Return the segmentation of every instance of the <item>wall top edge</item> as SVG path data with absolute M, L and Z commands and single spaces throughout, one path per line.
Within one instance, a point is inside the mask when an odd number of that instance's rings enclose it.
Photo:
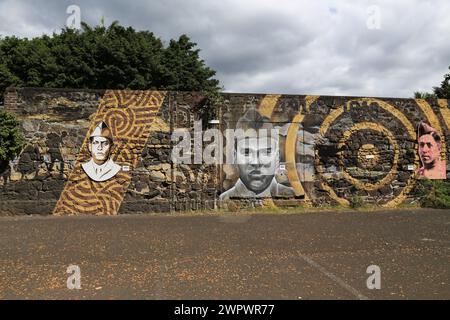
M 221 93 L 225 96 L 254 96 L 277 95 L 284 97 L 297 97 L 314 96 L 324 98 L 346 98 L 355 99 L 366 98 L 386 100 L 401 100 L 405 101 L 417 99 L 413 97 L 407 98 L 403 97 L 381 96 L 368 96 L 348 95 L 306 94 L 302 93 L 294 94 L 263 92 L 225 92 L 227 91 Z M 162 91 L 171 93 L 200 94 L 202 93 L 198 91 L 168 90 L 146 89 L 139 90 L 129 89 L 99 89 L 77 88 L 58 88 L 36 87 L 13 87 L 5 88 L 5 93 L 17 91 L 53 92 L 78 92 L 99 93 L 101 94 L 108 90 L 126 90 L 131 92 L 136 91 Z M 437 99 L 431 98 L 425 100 L 430 101 L 450 100 L 450 99 Z

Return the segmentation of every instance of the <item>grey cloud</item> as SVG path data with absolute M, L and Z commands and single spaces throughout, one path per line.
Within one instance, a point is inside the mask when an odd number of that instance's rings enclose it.
M 201 48 L 201 56 L 209 66 L 218 71 L 217 76 L 227 91 L 329 94 L 411 97 L 416 90 L 429 90 L 439 84 L 450 63 L 450 43 L 446 40 L 450 27 L 450 3 L 445 0 L 422 1 L 390 0 L 379 0 L 350 2 L 318 0 L 314 1 L 290 0 L 242 1 L 233 0 L 215 1 L 160 0 L 156 1 L 135 0 L 131 2 L 102 0 L 94 1 L 81 0 L 75 3 L 81 7 L 82 19 L 91 24 L 97 24 L 104 15 L 106 24 L 118 19 L 123 25 L 131 25 L 139 30 L 143 29 L 152 31 L 164 41 L 186 34 Z M 0 0 L 0 32 L 7 35 L 34 36 L 59 30 L 64 24 L 68 15 L 64 11 L 74 1 L 24 1 Z M 366 27 L 367 7 L 375 4 L 380 8 L 381 30 L 370 30 Z

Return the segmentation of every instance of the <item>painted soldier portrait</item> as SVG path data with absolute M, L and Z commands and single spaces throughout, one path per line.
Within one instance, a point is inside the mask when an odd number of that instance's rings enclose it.
M 421 163 L 421 167 L 416 172 L 419 178 L 424 179 L 446 179 L 446 165 L 445 161 L 441 159 L 442 144 L 440 135 L 438 133 L 432 126 L 422 120 L 418 126 L 417 132 L 418 146 L 418 151 Z
M 88 144 L 88 149 L 91 155 L 90 161 L 82 164 L 82 168 L 91 180 L 98 182 L 107 181 L 113 177 L 121 170 L 121 166 L 117 164 L 112 160 L 111 156 L 113 149 L 114 140 L 111 131 L 105 122 L 101 121 L 94 129 L 90 136 Z

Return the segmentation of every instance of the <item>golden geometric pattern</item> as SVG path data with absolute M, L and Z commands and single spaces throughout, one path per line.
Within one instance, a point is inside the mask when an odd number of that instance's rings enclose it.
M 351 128 L 343 133 L 343 137 L 338 144 L 338 149 L 341 150 L 351 135 L 353 133 L 359 130 L 367 130 L 367 129 L 378 132 L 386 136 L 390 144 L 394 149 L 394 157 L 392 165 L 390 170 L 388 174 L 382 179 L 373 184 L 366 182 L 362 182 L 359 180 L 352 177 L 345 169 L 343 161 L 343 154 L 341 151 L 339 161 L 341 165 L 344 169 L 342 173 L 344 178 L 349 182 L 353 184 L 357 187 L 362 190 L 371 191 L 376 190 L 386 185 L 391 182 L 397 173 L 397 169 L 400 151 L 397 143 L 395 138 L 391 132 L 385 127 L 375 123 L 369 122 L 361 122 L 356 124 Z
M 303 120 L 303 115 L 297 115 L 292 121 L 291 125 L 288 130 L 286 146 L 285 152 L 286 158 L 286 166 L 288 174 L 288 178 L 291 185 L 294 190 L 296 196 L 306 195 L 298 177 L 295 159 L 295 151 L 298 127 L 300 122 Z M 275 95 L 267 94 L 262 100 L 259 106 L 258 110 L 260 114 L 270 119 L 272 118 L 273 112 L 276 106 L 281 95 Z
M 304 121 L 304 116 L 301 112 L 294 116 L 288 130 L 286 140 L 285 152 L 286 166 L 288 174 L 288 178 L 291 185 L 294 190 L 296 196 L 303 196 L 306 201 L 310 200 L 308 194 L 305 192 L 298 175 L 297 167 L 295 158 L 298 134 L 297 135 L 300 124 Z M 309 112 L 311 104 L 312 104 L 321 96 L 315 96 L 309 95 L 305 97 L 305 111 Z
M 288 170 L 288 178 L 296 196 L 304 195 L 306 200 L 308 200 L 308 196 L 305 194 L 304 189 L 300 181 L 296 165 L 296 161 L 295 157 L 296 153 L 296 148 L 297 136 L 299 125 L 304 119 L 304 115 L 300 114 L 297 114 L 292 121 L 288 129 L 286 141 L 285 153 L 287 172 Z
M 441 114 L 448 129 L 450 130 L 450 112 L 448 104 L 448 101 L 444 99 L 438 99 L 437 102 L 440 109 Z
M 261 101 L 258 110 L 261 115 L 266 117 L 270 119 L 272 116 L 273 111 L 281 95 L 276 95 L 268 94 L 264 96 L 264 97 Z
M 381 133 L 387 137 L 394 150 L 394 160 L 390 172 L 382 179 L 376 183 L 372 184 L 360 181 L 352 177 L 344 170 L 342 173 L 344 178 L 358 188 L 364 190 L 375 190 L 391 182 L 397 172 L 399 156 L 399 148 L 396 140 L 393 134 L 386 128 L 376 123 L 362 122 L 355 125 L 349 130 L 344 133 L 343 137 L 338 145 L 339 150 L 347 140 L 353 131 L 365 129 L 371 129 Z M 393 106 L 383 100 L 372 98 L 359 98 L 346 101 L 348 110 L 353 102 L 364 103 L 368 105 L 375 104 L 389 113 L 402 123 L 404 128 L 412 140 L 416 139 L 415 131 L 414 127 L 404 114 Z M 349 200 L 338 196 L 334 190 L 328 184 L 322 174 L 325 170 L 320 162 L 320 157 L 316 151 L 315 164 L 317 175 L 321 181 L 321 187 L 329 193 L 330 197 L 342 205 L 349 205 Z M 386 207 L 393 207 L 399 204 L 405 200 L 406 196 L 412 189 L 416 181 L 414 175 L 411 174 L 406 184 L 398 195 L 383 205 Z M 319 132 L 321 136 L 325 136 L 332 123 L 340 116 L 344 113 L 344 106 L 340 106 L 328 115 L 322 123 Z M 424 110 L 426 115 L 430 118 L 429 109 L 422 105 L 420 109 Z M 416 166 L 419 164 L 419 158 L 416 152 L 414 162 Z M 342 157 L 339 162 L 343 167 Z M 434 118 L 432 117 L 434 123 Z
M 74 168 L 70 175 L 53 213 L 55 215 L 70 215 L 81 214 L 104 215 L 116 215 L 131 180 L 131 172 L 137 165 L 143 149 L 151 133 L 151 125 L 164 100 L 166 92 L 155 91 L 107 90 L 101 100 L 96 114 L 92 119 Z M 86 175 L 81 166 L 85 162 L 89 161 L 90 157 L 87 146 L 91 132 L 100 121 L 104 121 L 111 130 L 114 140 L 114 147 L 112 157 L 113 161 L 120 165 L 130 166 L 130 171 L 120 171 L 115 177 L 103 182 L 94 182 Z
M 358 165 L 363 168 L 369 170 L 376 166 L 379 163 L 380 159 L 380 155 L 376 147 L 372 144 L 365 144 L 360 147 L 358 151 L 357 156 Z

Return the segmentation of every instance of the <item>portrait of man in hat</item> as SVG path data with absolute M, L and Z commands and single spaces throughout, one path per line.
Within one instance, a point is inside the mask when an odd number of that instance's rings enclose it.
M 437 131 L 429 124 L 423 121 L 421 121 L 418 126 L 417 132 L 418 146 L 418 151 L 421 162 L 421 167 L 416 172 L 419 178 L 424 179 L 446 179 L 446 164 L 441 158 L 441 153 L 442 147 L 441 138 Z
M 276 181 L 275 174 L 279 166 L 279 138 L 276 130 L 272 131 L 274 129 L 272 124 L 268 118 L 263 116 L 254 109 L 249 109 L 238 121 L 236 127 L 236 133 L 240 131 L 244 134 L 235 134 L 236 140 L 234 154 L 234 159 L 239 172 L 239 179 L 233 187 L 220 195 L 220 200 L 226 200 L 232 198 L 251 198 L 294 197 L 295 195 L 293 188 L 281 184 Z
M 102 182 L 110 179 L 116 175 L 121 170 L 121 166 L 115 163 L 114 162 L 111 157 L 113 146 L 113 137 L 111 131 L 103 120 L 94 129 L 89 138 L 88 149 L 91 155 L 91 158 L 89 162 L 82 164 L 83 169 L 90 179 L 97 182 Z

